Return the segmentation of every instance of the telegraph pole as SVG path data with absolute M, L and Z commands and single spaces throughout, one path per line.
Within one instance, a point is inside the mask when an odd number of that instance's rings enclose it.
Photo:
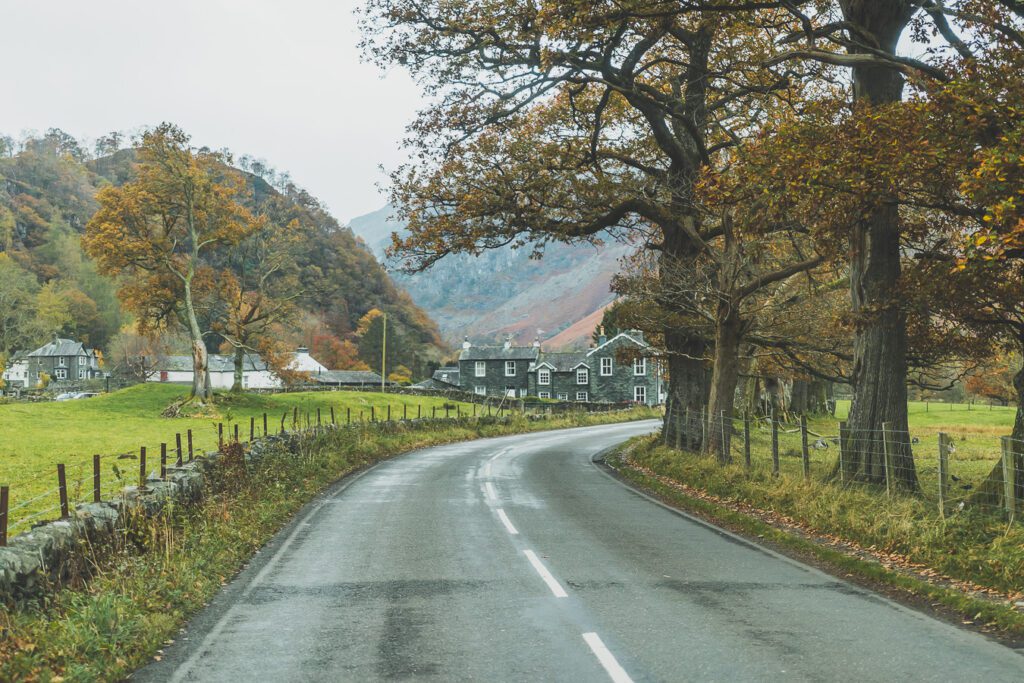
M 386 379 L 386 346 L 387 324 L 387 315 L 385 311 L 383 318 L 382 347 L 382 358 L 381 387 L 382 393 L 386 391 L 385 385 Z

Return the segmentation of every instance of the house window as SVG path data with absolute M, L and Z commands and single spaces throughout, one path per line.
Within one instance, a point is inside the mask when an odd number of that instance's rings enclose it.
M 78 365 L 80 366 L 84 366 L 86 360 L 85 356 L 79 356 L 78 359 Z
M 576 395 L 576 401 L 580 401 L 585 402 L 588 400 L 588 393 L 586 392 L 577 392 Z
M 62 380 L 67 379 L 67 369 L 59 368 L 55 370 L 55 375 L 58 380 Z
M 486 363 L 483 361 L 475 361 L 475 377 L 486 377 Z
M 505 361 L 505 376 L 516 376 L 516 365 L 515 361 Z
M 600 376 L 611 376 L 613 373 L 613 359 L 610 357 L 601 357 Z
M 64 357 L 58 357 L 58 366 L 63 367 L 67 366 L 66 365 L 66 358 Z
M 646 386 L 634 386 L 634 402 L 642 404 L 646 404 Z
M 589 372 L 587 368 L 579 368 L 576 374 L 577 384 L 584 385 L 589 383 Z
M 515 388 L 506 385 L 504 388 L 504 395 L 509 398 L 515 398 L 517 393 Z
M 538 384 L 543 385 L 550 385 L 551 377 L 550 370 L 546 368 L 541 368 L 543 369 L 538 370 Z
M 646 375 L 646 358 L 638 358 L 634 360 L 634 375 L 639 376 Z
M 557 395 L 557 399 L 561 401 L 567 401 L 568 399 L 568 393 L 558 393 Z
M 85 370 L 81 368 L 78 372 L 78 378 L 80 379 L 84 379 L 85 377 Z
M 549 391 L 542 391 L 538 393 L 538 397 L 541 399 L 550 399 L 551 396 Z
M 474 387 L 474 392 L 476 395 L 480 395 L 482 396 L 486 395 L 486 387 L 481 385 L 478 385 Z
M 523 388 L 519 388 L 519 397 L 524 399 L 527 395 L 527 389 Z

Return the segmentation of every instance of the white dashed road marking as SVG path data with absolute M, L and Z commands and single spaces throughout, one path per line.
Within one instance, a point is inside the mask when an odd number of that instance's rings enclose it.
M 518 531 L 511 522 L 504 510 L 500 508 L 496 510 L 498 516 L 507 530 L 511 535 L 518 535 Z
M 633 683 L 631 678 L 621 666 L 596 633 L 591 632 L 583 634 L 583 638 L 591 649 L 614 683 Z
M 528 560 L 550 589 L 556 598 L 565 598 L 569 596 L 550 572 L 543 564 L 537 556 L 532 550 L 525 550 L 524 553 Z

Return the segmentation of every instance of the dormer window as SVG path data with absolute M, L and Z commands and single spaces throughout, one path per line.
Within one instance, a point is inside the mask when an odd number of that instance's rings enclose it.
M 546 386 L 550 384 L 551 380 L 551 376 L 549 368 L 542 368 L 538 370 L 538 384 Z
M 578 368 L 576 374 L 577 384 L 581 385 L 585 385 L 589 383 L 589 372 L 587 368 Z

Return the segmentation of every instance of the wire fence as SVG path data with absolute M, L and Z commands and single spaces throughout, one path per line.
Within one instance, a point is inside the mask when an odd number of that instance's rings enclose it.
M 77 505 L 111 499 L 129 486 L 145 486 L 147 481 L 166 479 L 173 469 L 209 453 L 198 448 L 199 435 L 190 429 L 172 434 L 166 442 L 140 444 L 137 450 L 67 459 L 65 463 L 49 464 L 28 477 L 13 481 L 0 482 L 0 547 L 6 545 L 9 537 L 43 523 L 70 516 Z M 514 414 L 530 416 L 565 414 L 562 410 L 546 410 L 544 406 L 516 406 L 445 403 L 441 405 L 406 404 L 356 408 L 328 406 L 305 410 L 295 406 L 274 414 L 267 412 L 236 421 L 211 423 L 212 441 L 206 433 L 201 441 L 214 444 L 216 451 L 231 442 L 252 443 L 268 436 L 309 432 L 347 426 L 369 428 L 399 423 L 455 421 L 470 418 L 503 418 Z M 603 409 L 612 412 L 634 407 L 609 404 Z
M 1002 516 L 1010 521 L 1019 520 L 1024 502 L 1024 442 L 1005 436 L 922 430 L 917 434 L 885 425 L 879 430 L 851 430 L 845 422 L 816 421 L 811 425 L 805 417 L 787 421 L 763 417 L 731 418 L 725 415 L 709 418 L 704 413 L 683 419 L 676 446 L 717 456 L 722 462 L 740 464 L 752 473 L 791 480 L 797 479 L 850 487 L 866 487 L 888 497 L 913 497 L 928 504 L 938 515 L 946 517 L 970 510 Z

